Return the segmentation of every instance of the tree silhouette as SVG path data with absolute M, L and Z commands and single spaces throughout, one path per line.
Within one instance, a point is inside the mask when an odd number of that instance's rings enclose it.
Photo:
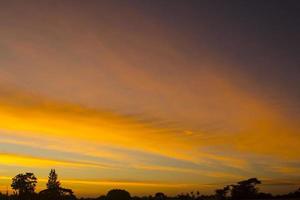
M 60 182 L 58 181 L 58 177 L 56 173 L 55 169 L 51 169 L 51 170 L 48 177 L 47 188 L 50 189 L 59 189 L 60 187 Z
M 61 199 L 64 200 L 76 200 L 76 196 L 75 196 L 73 191 L 71 190 L 73 189 L 59 188 L 60 194 Z
M 227 195 L 230 190 L 230 187 L 229 186 L 225 186 L 223 189 L 219 189 L 215 190 L 215 195 L 218 200 L 223 200 L 227 199 Z
M 230 200 L 263 199 L 299 199 L 300 195 L 300 188 L 293 192 L 286 194 L 273 196 L 272 194 L 268 193 L 259 192 L 256 186 L 262 182 L 256 178 L 250 178 L 250 179 L 241 181 L 236 184 L 224 186 L 224 188 L 215 190 L 215 195 L 200 195 L 200 192 L 191 192 L 171 197 L 167 197 L 164 193 L 159 192 L 152 196 L 147 196 L 141 197 L 135 196 L 132 199 L 130 193 L 125 190 L 115 189 L 109 191 L 106 196 L 101 196 L 97 198 L 80 198 L 80 200 Z M 35 188 L 37 183 L 37 179 L 33 173 L 17 174 L 12 180 L 11 187 L 16 191 L 9 196 L 8 191 L 5 195 L 0 193 L 0 200 L 77 200 L 77 199 L 72 190 L 61 187 L 56 170 L 51 168 L 48 178 L 47 185 L 46 183 L 47 189 L 43 190 L 37 195 L 35 192 Z
M 256 178 L 250 178 L 250 179 L 238 182 L 238 184 L 236 185 L 232 185 L 231 194 L 232 199 L 249 199 L 257 197 L 258 193 L 258 189 L 256 186 L 256 185 L 262 183 Z
M 165 194 L 161 192 L 159 192 L 155 194 L 155 200 L 165 200 L 167 198 Z
M 12 182 L 11 187 L 18 192 L 20 198 L 23 199 L 29 198 L 33 193 L 34 195 L 35 188 L 37 183 L 37 179 L 33 173 L 27 173 L 23 174 L 19 174 L 15 176 L 12 180 Z
M 55 169 L 51 169 L 50 173 L 49 173 L 47 185 L 47 189 L 40 191 L 39 195 L 40 199 L 45 200 L 72 200 L 77 198 L 74 195 L 72 190 L 70 189 L 63 188 L 61 187 L 57 177 L 58 177 L 56 173 Z
M 115 189 L 111 190 L 107 193 L 106 198 L 106 200 L 130 200 L 131 198 L 130 193 L 125 190 L 118 189 Z
M 57 175 L 55 171 L 55 169 L 51 169 L 50 173 L 49 174 L 47 184 L 46 183 L 47 189 L 40 191 L 39 195 L 40 199 L 48 200 L 57 199 L 61 199 L 60 188 L 60 184 L 58 180 L 57 179 Z
M 59 190 L 53 189 L 46 189 L 39 192 L 39 198 L 45 200 L 58 200 L 62 199 L 60 194 Z

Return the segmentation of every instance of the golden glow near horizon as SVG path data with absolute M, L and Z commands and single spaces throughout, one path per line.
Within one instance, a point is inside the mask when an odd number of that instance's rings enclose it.
M 250 109 L 261 118 L 247 121 L 244 112 L 236 119 L 237 123 L 243 123 L 244 128 L 251 123 L 251 128 L 236 133 L 218 132 L 204 133 L 198 130 L 187 130 L 167 124 L 162 126 L 155 122 L 138 120 L 135 116 L 128 117 L 115 114 L 111 112 L 103 112 L 74 105 L 48 101 L 37 96 L 32 96 L 12 91 L 5 91 L 1 97 L 0 104 L 0 121 L 1 133 L 0 144 L 11 153 L 1 152 L 0 157 L 0 163 L 6 173 L 13 176 L 12 171 L 16 173 L 20 170 L 11 170 L 12 167 L 34 171 L 45 179 L 46 175 L 50 168 L 57 168 L 66 180 L 62 179 L 67 185 L 75 187 L 80 194 L 97 194 L 96 190 L 104 193 L 105 188 L 118 187 L 125 187 L 133 190 L 138 194 L 146 193 L 158 189 L 171 192 L 180 189 L 186 190 L 199 188 L 209 192 L 214 189 L 213 185 L 217 186 L 224 182 L 236 181 L 251 176 L 260 176 L 268 179 L 268 174 L 256 172 L 258 167 L 273 175 L 275 174 L 279 180 L 299 169 L 285 164 L 292 160 L 300 158 L 297 146 L 299 142 L 289 125 L 290 132 L 284 132 L 285 136 L 290 136 L 283 139 L 280 135 L 284 121 L 265 107 L 260 107 L 259 102 L 253 102 Z M 286 151 L 280 151 L 277 146 L 283 145 Z M 90 185 L 87 190 L 82 190 L 82 185 Z M 277 131 L 277 137 L 273 138 L 272 131 Z M 209 187 L 205 187 L 205 182 L 214 184 Z M 78 177 L 78 181 L 67 181 Z M 120 177 L 124 181 L 114 181 Z M 240 93 L 239 98 L 246 98 Z M 253 130 L 256 130 L 253 134 L 248 134 Z M 6 185 L 9 185 L 9 181 L 5 180 Z M 228 90 L 228 94 L 234 92 Z M 277 165 L 279 159 L 281 164 Z
M 18 173 L 29 171 L 36 174 L 39 180 L 38 189 L 44 189 L 47 176 L 51 168 L 56 169 L 63 186 L 72 188 L 77 196 L 96 196 L 102 194 L 113 188 L 125 188 L 133 194 L 143 195 L 161 191 L 170 194 L 199 190 L 203 193 L 210 193 L 218 187 L 250 177 L 256 177 L 263 180 L 265 191 L 275 192 L 286 191 L 299 187 L 300 177 L 295 175 L 300 171 L 300 141 L 298 115 L 292 108 L 297 106 L 294 96 L 274 84 L 270 92 L 264 82 L 257 81 L 254 75 L 245 71 L 235 60 L 223 59 L 225 53 L 204 43 L 210 38 L 208 33 L 201 34 L 202 47 L 177 34 L 177 28 L 156 23 L 156 19 L 130 6 L 123 6 L 119 14 L 106 11 L 115 7 L 114 3 L 98 6 L 80 6 L 75 3 L 70 7 L 63 3 L 57 7 L 42 3 L 36 4 L 21 2 L 0 6 L 0 20 L 5 19 L 6 28 L 0 30 L 0 38 L 5 38 L 0 44 L 0 190 L 5 191 L 10 186 L 11 178 Z M 122 23 L 125 18 L 131 23 Z M 189 54 L 192 50 L 198 54 Z

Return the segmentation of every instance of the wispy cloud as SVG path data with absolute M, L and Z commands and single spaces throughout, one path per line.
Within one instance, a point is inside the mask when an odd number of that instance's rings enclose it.
M 202 42 L 188 41 L 187 34 L 174 29 L 168 24 L 152 23 L 156 20 L 131 6 L 123 6 L 120 12 L 112 13 L 108 10 L 119 8 L 112 2 L 99 6 L 82 6 L 76 3 L 71 6 L 64 2 L 56 6 L 42 2 L 38 4 L 1 2 L 0 11 L 0 21 L 5 28 L 0 30 L 1 43 L 0 49 L 0 162 L 3 176 L 19 173 L 15 168 L 34 171 L 43 179 L 47 176 L 49 166 L 60 168 L 65 175 L 64 180 L 68 185 L 87 184 L 103 187 L 115 185 L 169 188 L 186 187 L 190 189 L 208 183 L 210 188 L 221 183 L 233 182 L 245 177 L 260 176 L 264 178 L 280 178 L 299 172 L 299 165 L 290 162 L 300 163 L 300 130 L 296 103 L 292 102 L 296 95 L 289 93 L 289 88 L 279 88 L 265 73 L 262 79 L 271 85 L 271 90 L 249 72 L 252 71 L 235 60 L 224 59 L 226 53 L 220 51 L 219 46 L 212 48 L 211 34 L 203 32 L 196 37 Z M 91 191 L 82 185 L 74 189 L 84 192 Z M 252 69 L 263 64 L 245 63 Z M 118 178 L 126 181 L 115 182 Z M 130 23 L 122 23 L 126 18 Z M 75 180 L 76 176 L 80 176 L 80 180 Z M 94 176 L 98 180 L 90 180 Z M 260 69 L 256 72 L 261 76 Z M 130 183 L 130 177 L 135 180 Z

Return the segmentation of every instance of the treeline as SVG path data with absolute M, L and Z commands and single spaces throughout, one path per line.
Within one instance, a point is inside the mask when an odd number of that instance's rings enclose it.
M 238 200 L 261 199 L 300 199 L 300 188 L 296 191 L 282 195 L 274 195 L 267 193 L 259 192 L 257 185 L 261 184 L 261 181 L 256 178 L 250 178 L 250 179 L 238 182 L 237 184 L 228 185 L 223 188 L 215 190 L 215 194 L 209 195 L 203 195 L 199 192 L 192 192 L 170 197 L 167 196 L 163 193 L 159 192 L 152 196 L 137 197 L 133 197 L 126 190 L 116 189 L 111 190 L 105 195 L 95 198 L 80 198 L 79 200 L 210 200 Z M 13 194 L 4 194 L 0 193 L 0 200 L 78 200 L 74 194 L 71 189 L 63 188 L 58 180 L 58 176 L 54 169 L 51 169 L 46 186 L 46 189 L 36 193 L 35 188 L 36 190 L 37 177 L 32 173 L 17 174 L 12 180 L 11 186 L 13 190 Z
M 29 173 L 19 174 L 12 178 L 12 182 L 11 187 L 14 191 L 13 194 L 1 194 L 0 192 L 0 200 L 78 200 L 71 189 L 63 188 L 58 180 L 57 174 L 55 171 L 55 169 L 51 169 L 50 174 L 49 172 L 48 180 L 46 185 L 46 189 L 41 191 L 38 193 L 35 192 L 37 182 L 37 178 L 36 177 L 33 173 Z

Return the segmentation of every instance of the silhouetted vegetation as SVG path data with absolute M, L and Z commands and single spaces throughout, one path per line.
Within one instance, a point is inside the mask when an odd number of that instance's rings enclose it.
M 300 187 L 298 190 L 282 195 L 274 195 L 267 193 L 259 192 L 257 185 L 261 184 L 261 181 L 256 178 L 251 178 L 246 180 L 241 181 L 236 184 L 228 185 L 220 189 L 215 190 L 215 194 L 209 195 L 200 195 L 200 191 L 181 194 L 176 196 L 170 197 L 161 192 L 157 192 L 154 196 L 137 197 L 137 196 L 132 197 L 128 191 L 120 189 L 115 189 L 111 190 L 105 195 L 100 196 L 97 198 L 80 198 L 80 200 L 239 200 L 262 199 L 276 199 L 281 200 L 300 199 Z M 37 181 L 37 179 L 33 173 L 17 174 L 12 180 L 11 186 L 14 191 L 13 194 L 4 194 L 0 193 L 0 200 L 77 200 L 77 199 L 72 190 L 61 187 L 56 170 L 51 168 L 46 186 L 46 188 L 38 193 L 35 192 Z
M 39 199 L 48 200 L 75 200 L 76 198 L 74 195 L 72 190 L 70 189 L 63 188 L 60 186 L 60 182 L 58 181 L 58 177 L 54 169 L 51 169 L 46 186 L 48 188 L 39 192 Z
M 254 199 L 258 197 L 258 188 L 255 186 L 258 184 L 262 184 L 260 183 L 262 182 L 255 178 L 252 178 L 250 179 L 238 182 L 239 183 L 235 185 L 231 185 L 231 190 L 230 188 L 231 194 L 231 198 L 235 200 L 244 199 Z
M 230 186 L 225 186 L 225 187 L 221 189 L 217 189 L 215 192 L 215 194 L 216 198 L 220 200 L 224 200 L 228 198 L 228 194 L 230 190 Z
M 11 187 L 16 191 L 16 195 L 21 199 L 31 199 L 35 194 L 35 188 L 37 183 L 37 179 L 34 175 L 33 173 L 27 173 L 23 174 L 19 174 L 15 176 L 12 180 L 12 182 Z
M 107 194 L 105 199 L 108 200 L 130 200 L 131 198 L 130 193 L 125 190 L 117 189 L 112 189 L 114 190 L 110 190 Z

